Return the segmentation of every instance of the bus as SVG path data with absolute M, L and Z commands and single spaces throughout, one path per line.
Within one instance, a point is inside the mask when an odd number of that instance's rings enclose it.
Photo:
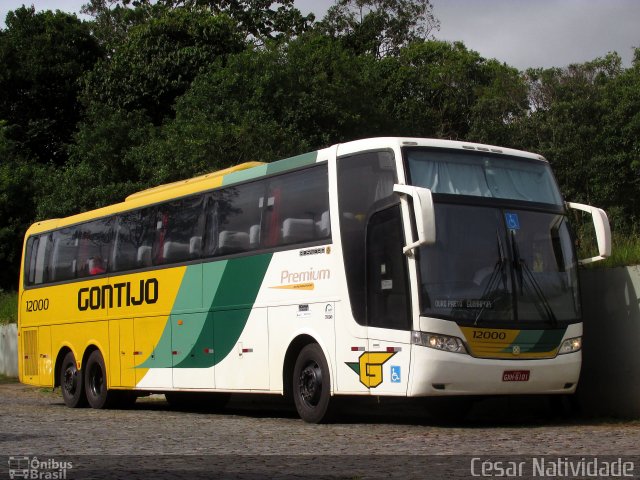
M 147 393 L 164 393 L 170 404 L 183 405 L 198 401 L 221 407 L 231 393 L 271 393 L 291 397 L 301 419 L 314 423 L 328 420 L 337 395 L 410 397 L 521 394 L 566 394 L 575 392 L 581 367 L 582 331 L 577 265 L 600 260 L 611 254 L 610 230 L 606 214 L 596 207 L 564 202 L 547 160 L 537 154 L 461 141 L 409 138 L 376 138 L 352 141 L 271 163 L 253 162 L 132 194 L 121 203 L 63 218 L 37 222 L 26 231 L 19 292 L 19 379 L 27 384 L 60 388 L 68 407 L 110 408 L 129 404 Z M 599 255 L 578 261 L 568 217 L 570 208 L 592 217 Z

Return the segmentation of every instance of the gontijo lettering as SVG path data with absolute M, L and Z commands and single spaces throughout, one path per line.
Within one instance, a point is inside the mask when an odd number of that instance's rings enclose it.
M 159 281 L 155 278 L 145 280 L 141 279 L 138 285 L 132 286 L 132 282 L 125 282 L 88 288 L 82 288 L 78 290 L 78 310 L 83 311 L 90 309 L 92 310 L 128 306 L 136 306 L 144 304 L 153 304 L 157 302 L 159 293 Z

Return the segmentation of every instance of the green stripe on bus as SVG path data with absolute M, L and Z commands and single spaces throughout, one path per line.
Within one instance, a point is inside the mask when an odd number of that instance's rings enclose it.
M 273 174 L 314 164 L 316 162 L 318 155 L 318 151 L 313 151 L 271 163 L 267 165 L 267 174 Z
M 208 368 L 222 361 L 229 353 L 237 342 L 245 326 L 271 260 L 272 254 L 252 256 L 188 267 L 176 299 L 173 310 L 166 324 L 160 340 L 149 358 L 136 368 Z M 185 312 L 199 308 L 199 288 L 193 288 L 198 277 L 202 277 L 203 299 L 207 311 L 190 313 Z M 213 347 L 213 356 L 207 351 Z
M 231 173 L 223 177 L 222 185 L 224 186 L 249 180 L 262 177 L 266 174 L 268 165 L 262 165 L 256 167 Z
M 511 353 L 514 345 L 520 346 L 522 353 L 536 353 L 549 352 L 559 347 L 560 342 L 566 332 L 566 328 L 557 330 L 522 330 L 510 345 L 502 350 L 503 353 Z
M 318 156 L 318 151 L 314 151 L 292 157 L 280 160 L 264 165 L 231 173 L 224 176 L 222 185 L 225 186 L 262 177 L 266 175 L 274 174 L 314 164 Z

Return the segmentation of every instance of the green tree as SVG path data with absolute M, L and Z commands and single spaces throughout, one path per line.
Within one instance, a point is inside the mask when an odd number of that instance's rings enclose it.
M 146 22 L 155 17 L 160 17 L 168 11 L 179 9 L 216 16 L 221 15 L 228 16 L 234 23 L 234 29 L 245 38 L 263 45 L 266 41 L 285 39 L 301 34 L 309 28 L 314 19 L 313 13 L 304 17 L 294 6 L 294 0 L 273 1 L 269 0 L 90 0 L 83 7 L 82 12 L 91 15 L 95 18 L 98 36 L 102 41 L 111 45 L 116 45 L 124 40 L 129 29 Z
M 53 162 L 60 165 L 66 161 L 66 145 L 71 139 L 77 123 L 82 115 L 82 107 L 78 100 L 79 80 L 95 63 L 104 54 L 92 36 L 88 25 L 65 13 L 48 11 L 36 13 L 34 8 L 22 7 L 7 14 L 6 30 L 0 30 L 0 119 L 6 121 L 5 135 L 20 146 L 24 155 L 42 163 Z
M 8 128 L 0 121 L 0 288 L 14 291 L 17 287 L 23 236 L 34 216 L 35 206 L 34 184 L 38 175 L 39 166 L 21 156 L 19 146 L 6 135 Z
M 150 141 L 157 130 L 143 112 L 139 111 L 130 112 L 103 107 L 98 110 L 94 110 L 90 119 L 80 129 L 75 138 L 75 142 L 70 148 L 70 159 L 65 166 L 47 174 L 41 181 L 39 185 L 41 191 L 36 215 L 40 218 L 54 218 L 92 209 L 121 201 L 130 193 L 150 186 L 151 178 L 143 176 L 140 165 L 131 160 L 131 150 Z
M 456 139 L 467 138 L 472 135 L 489 141 L 494 128 L 490 126 L 501 122 L 526 99 L 525 90 L 518 87 L 518 78 L 515 70 L 483 58 L 476 52 L 468 50 L 461 42 L 450 43 L 439 41 L 417 41 L 400 50 L 398 56 L 385 58 L 380 61 L 384 94 L 381 98 L 385 115 L 395 120 L 389 132 L 394 134 Z M 500 99 L 496 92 L 502 84 L 514 89 L 513 97 L 509 100 Z
M 92 26 L 93 34 L 100 44 L 104 46 L 108 51 L 112 51 L 119 45 L 124 42 L 129 31 L 132 27 L 143 24 L 160 13 L 161 9 L 149 3 L 141 4 L 136 3 L 136 7 L 129 7 L 131 2 L 127 1 L 125 2 L 118 0 L 90 0 L 81 7 L 81 13 L 92 16 L 93 18 Z
M 599 149 L 593 159 L 593 174 L 598 181 L 593 185 L 593 195 L 611 210 L 617 228 L 628 233 L 640 233 L 640 49 L 635 49 L 635 60 L 633 66 L 612 78 L 604 92 L 602 103 L 603 113 L 598 137 Z
M 84 98 L 89 107 L 100 109 L 105 106 L 113 110 L 142 111 L 157 125 L 161 125 L 166 117 L 172 117 L 174 100 L 184 93 L 199 72 L 218 58 L 244 49 L 243 40 L 227 17 L 215 16 L 205 12 L 176 9 L 166 11 L 161 17 L 151 18 L 148 22 L 131 28 L 126 38 L 109 57 L 99 62 L 87 76 Z
M 340 38 L 351 49 L 357 53 L 368 53 L 380 57 L 392 54 L 397 55 L 401 48 L 416 40 L 422 40 L 430 38 L 433 31 L 439 29 L 439 22 L 433 14 L 433 7 L 430 0 L 336 0 L 335 6 L 330 7 L 324 19 L 319 23 L 318 28 L 325 33 L 333 37 Z
M 269 161 L 315 149 L 339 141 L 361 137 L 374 132 L 379 124 L 375 59 L 355 55 L 335 40 L 312 32 L 292 41 L 286 46 L 271 45 L 265 49 L 250 50 L 228 58 L 226 65 L 219 62 L 196 79 L 191 89 L 176 104 L 176 119 L 163 127 L 162 132 L 151 144 L 138 150 L 140 164 L 146 159 L 147 174 L 155 177 L 156 184 L 250 160 Z

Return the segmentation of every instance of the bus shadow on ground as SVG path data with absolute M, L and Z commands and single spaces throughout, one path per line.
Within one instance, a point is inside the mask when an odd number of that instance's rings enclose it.
M 582 417 L 573 397 L 563 396 L 533 396 L 464 397 L 426 398 L 415 399 L 380 397 L 342 397 L 334 399 L 334 412 L 331 418 L 331 423 L 340 424 L 397 424 L 471 428 L 475 427 L 536 426 L 584 423 L 588 424 L 599 423 L 597 419 Z M 206 406 L 176 408 L 171 406 L 159 395 L 139 399 L 133 408 L 143 410 L 155 410 L 180 411 L 192 413 L 233 415 L 254 418 L 274 418 L 295 419 L 299 418 L 292 403 L 280 395 L 233 394 L 225 408 L 210 408 Z

